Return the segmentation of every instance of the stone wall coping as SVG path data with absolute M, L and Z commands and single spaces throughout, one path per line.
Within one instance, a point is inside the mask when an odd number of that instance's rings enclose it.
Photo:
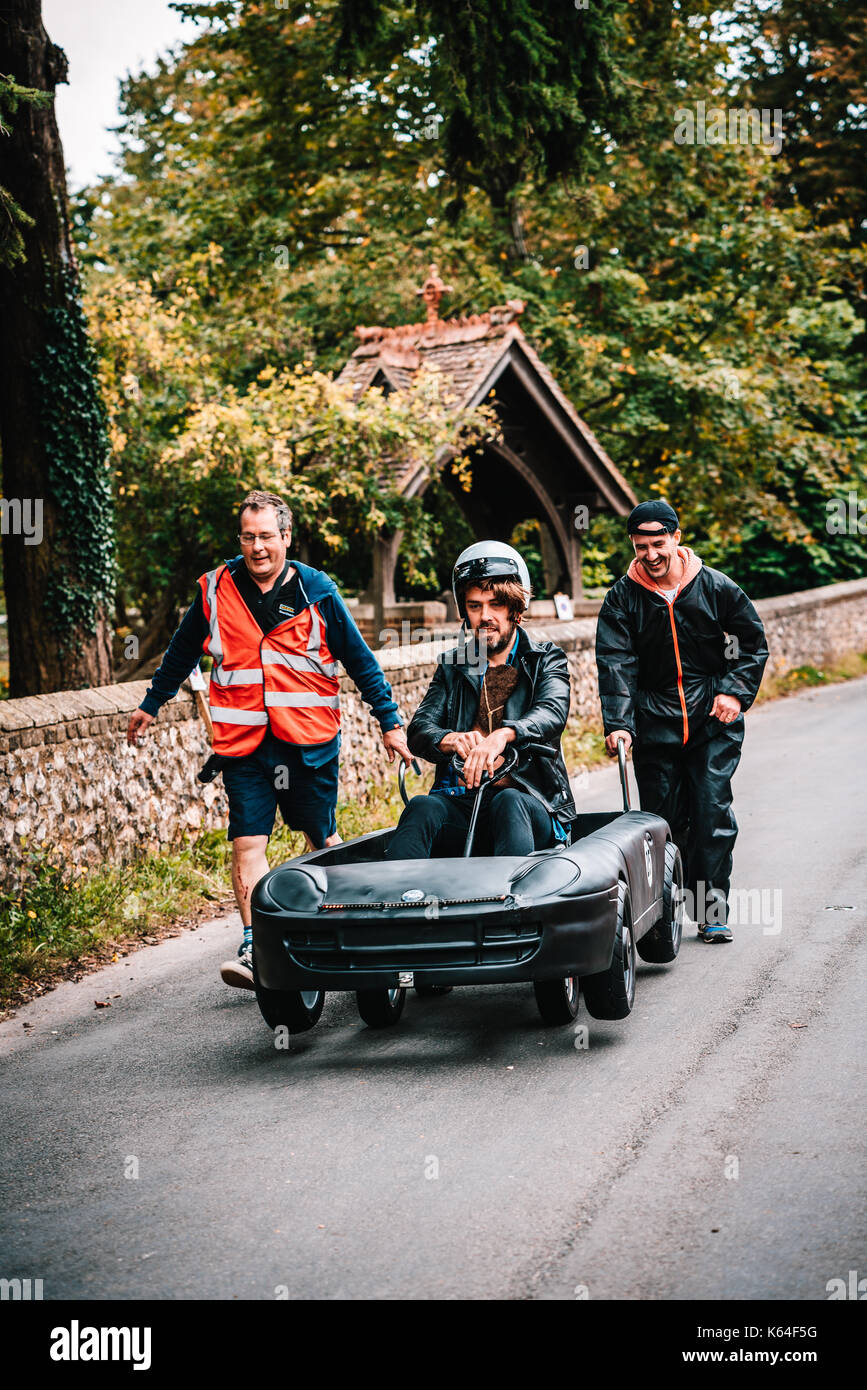
M 147 680 L 87 689 L 64 691 L 0 701 L 0 734 L 29 728 L 50 726 L 96 716 L 131 713 L 139 707 L 149 685 Z M 182 687 L 170 704 L 192 702 L 192 694 Z
M 129 714 L 139 707 L 150 682 L 143 680 L 82 690 L 65 691 L 0 701 L 0 734 L 44 727 L 101 715 Z M 757 600 L 756 607 L 764 621 L 804 610 L 811 610 L 867 595 L 867 577 L 780 596 Z M 456 644 L 458 630 L 451 634 L 426 641 L 387 648 L 374 653 L 385 672 L 407 671 L 432 665 L 440 653 Z M 533 622 L 529 633 L 536 642 L 553 641 L 568 651 L 583 650 L 593 645 L 596 624 L 595 619 L 581 617 L 569 621 Z M 193 704 L 193 697 L 190 691 L 183 687 L 169 704 Z M 347 674 L 341 674 L 341 686 L 347 690 L 353 684 Z
M 433 664 L 441 653 L 458 645 L 461 639 L 457 629 L 453 632 L 432 640 L 385 648 L 374 653 L 385 671 Z M 593 644 L 595 638 L 596 620 L 589 618 L 581 618 L 568 621 L 553 620 L 548 624 L 534 623 L 528 630 L 528 634 L 535 643 L 554 641 L 566 650 L 576 650 Z
M 386 605 L 385 610 L 386 626 L 415 618 L 443 621 L 447 621 L 447 604 L 438 600 L 418 600 Z M 345 599 L 346 605 L 357 620 L 373 620 L 375 609 L 373 603 L 356 599 Z
M 760 615 L 764 618 L 786 615 L 802 610 L 823 607 L 862 596 L 867 598 L 867 578 L 861 578 L 785 595 L 756 600 L 755 606 Z

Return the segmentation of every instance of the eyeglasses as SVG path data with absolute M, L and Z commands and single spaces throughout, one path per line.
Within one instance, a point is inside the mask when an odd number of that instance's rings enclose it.
M 245 547 L 252 547 L 258 540 L 266 545 L 271 544 L 279 539 L 278 533 L 265 533 L 258 535 L 247 533 L 238 536 L 240 544 Z

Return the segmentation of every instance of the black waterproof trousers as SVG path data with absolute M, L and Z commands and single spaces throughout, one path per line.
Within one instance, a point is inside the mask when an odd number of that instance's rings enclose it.
M 642 741 L 634 743 L 633 760 L 642 808 L 667 819 L 684 863 L 685 911 L 698 923 L 722 925 L 726 924 L 733 852 L 738 827 L 732 808 L 731 780 L 739 762 L 744 735 L 744 721 L 742 715 L 727 726 L 710 717 L 698 728 L 691 727 L 687 745 Z
M 455 796 L 428 794 L 413 797 L 403 813 L 385 852 L 385 859 L 414 859 L 434 857 L 461 857 L 466 839 L 474 798 L 471 794 Z M 505 788 L 494 792 L 487 791 L 479 814 L 474 854 L 521 856 L 554 845 L 553 817 L 534 795 L 512 788 Z

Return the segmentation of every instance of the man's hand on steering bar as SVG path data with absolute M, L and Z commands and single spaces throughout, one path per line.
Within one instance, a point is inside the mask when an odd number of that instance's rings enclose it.
M 456 754 L 464 760 L 469 754 L 473 747 L 482 741 L 483 736 L 477 729 L 464 732 L 450 732 L 445 735 L 438 745 L 441 751 L 450 755 Z
M 609 757 L 613 758 L 617 757 L 617 742 L 619 738 L 624 738 L 627 754 L 633 742 L 632 737 L 628 730 L 620 730 L 615 730 L 606 737 L 605 744 L 606 751 Z
M 514 731 L 510 728 L 500 728 L 485 737 L 480 737 L 465 759 L 461 779 L 470 790 L 479 786 L 484 772 L 492 776 L 495 768 L 501 760 L 507 744 L 514 741 Z

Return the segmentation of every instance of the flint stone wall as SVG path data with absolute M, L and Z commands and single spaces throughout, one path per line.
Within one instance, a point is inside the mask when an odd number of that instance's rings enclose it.
M 149 682 L 143 681 L 0 702 L 0 877 L 12 881 L 26 848 L 56 845 L 73 863 L 128 862 L 205 830 L 226 828 L 228 809 L 221 778 L 205 787 L 195 777 L 210 750 L 192 695 L 184 689 L 164 707 L 139 748 L 126 745 L 126 729 L 130 713 L 139 706 Z M 758 602 L 768 636 L 772 668 L 781 671 L 808 664 L 820 667 L 852 651 L 867 652 L 867 583 L 865 579 Z M 340 795 L 343 800 L 364 801 L 371 786 L 395 774 L 384 759 L 378 730 L 350 678 L 342 676 L 343 740 Z M 595 619 L 583 618 L 570 622 L 532 623 L 533 638 L 554 641 L 567 653 L 573 688 L 572 720 L 587 728 L 600 726 L 593 650 Z M 454 638 L 384 650 L 378 655 L 405 721 L 412 715 L 430 682 L 437 652 Z

